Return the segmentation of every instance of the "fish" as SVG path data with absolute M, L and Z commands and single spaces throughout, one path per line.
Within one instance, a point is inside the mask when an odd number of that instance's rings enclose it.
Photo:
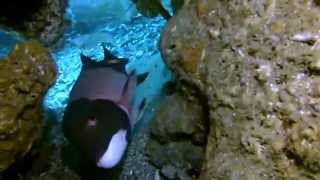
M 134 97 L 134 91 L 137 86 L 144 82 L 148 75 L 148 73 L 137 74 L 134 70 L 127 74 L 126 67 L 128 59 L 115 57 L 108 49 L 104 48 L 104 60 L 98 62 L 80 53 L 80 58 L 83 65 L 79 76 L 70 92 L 69 101 L 65 110 L 62 123 L 62 128 L 64 135 L 68 141 L 82 153 L 86 158 L 92 162 L 99 168 L 110 169 L 118 165 L 124 155 L 130 140 L 131 131 L 137 119 L 139 112 L 145 103 L 145 98 L 141 104 L 140 108 L 136 111 L 132 106 Z

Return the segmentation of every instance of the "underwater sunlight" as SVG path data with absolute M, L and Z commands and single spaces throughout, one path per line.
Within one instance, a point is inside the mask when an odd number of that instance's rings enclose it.
M 161 30 L 164 25 L 165 21 L 162 17 L 157 17 L 152 19 L 144 17 L 138 13 L 131 1 L 127 0 L 95 1 L 85 0 L 81 1 L 75 0 L 70 0 L 70 6 L 66 17 L 72 20 L 71 25 L 65 35 L 65 39 L 64 48 L 55 52 L 52 54 L 58 67 L 59 74 L 56 83 L 48 92 L 44 102 L 45 109 L 56 113 L 56 118 L 61 119 L 65 107 L 67 102 L 69 93 L 73 85 L 79 74 L 81 68 L 80 57 L 80 53 L 99 60 L 103 59 L 102 44 L 117 56 L 129 59 L 128 70 L 135 69 L 139 73 L 150 71 L 148 78 L 144 84 L 137 89 L 135 97 L 140 98 L 146 97 L 149 101 L 158 93 L 162 86 L 170 77 L 170 73 L 165 67 L 159 52 L 158 45 Z
M 137 89 L 135 97 L 139 99 L 147 97 L 147 103 L 157 94 L 165 82 L 170 79 L 170 72 L 166 69 L 159 53 L 158 44 L 161 30 L 166 21 L 161 17 L 147 18 L 138 13 L 131 1 L 127 0 L 123 0 L 119 1 L 115 0 L 106 1 L 98 0 L 70 0 L 66 15 L 66 18 L 71 21 L 70 27 L 65 31 L 63 48 L 52 51 L 52 56 L 58 68 L 58 76 L 55 84 L 49 89 L 43 103 L 45 111 L 60 121 L 67 103 L 70 91 L 79 75 L 82 65 L 80 59 L 80 52 L 94 59 L 101 60 L 103 56 L 102 46 L 104 46 L 117 56 L 129 59 L 129 64 L 126 66 L 128 71 L 135 69 L 138 73 L 149 72 L 149 75 L 145 83 Z M 3 57 L 18 40 L 17 36 L 8 33 L 0 32 L 0 41 L 6 43 L 1 43 L 0 48 L 0 57 Z

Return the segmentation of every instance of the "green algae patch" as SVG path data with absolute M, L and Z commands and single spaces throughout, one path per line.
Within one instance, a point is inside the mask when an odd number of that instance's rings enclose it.
M 56 73 L 56 68 L 49 54 L 48 50 L 35 41 L 28 41 L 16 45 L 10 53 L 4 59 L 0 60 L 0 172 L 5 170 L 11 166 L 16 160 L 19 160 L 25 156 L 29 151 L 34 143 L 39 137 L 41 133 L 41 129 L 43 124 L 42 119 L 42 99 L 49 86 L 55 81 Z

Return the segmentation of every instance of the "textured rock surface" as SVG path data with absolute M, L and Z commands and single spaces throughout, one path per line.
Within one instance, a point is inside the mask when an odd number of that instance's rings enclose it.
M 42 98 L 50 85 L 54 82 L 56 73 L 54 64 L 47 50 L 35 41 L 28 41 L 28 42 L 17 44 L 7 57 L 0 61 L 0 171 L 7 169 L 15 160 L 20 159 L 29 151 L 35 141 L 39 138 L 42 125 L 42 114 L 41 110 L 42 102 Z
M 201 107 L 197 101 L 189 101 L 181 96 L 175 94 L 165 97 L 162 101 L 160 106 L 156 111 L 154 120 L 151 123 L 151 137 L 146 146 L 146 152 L 149 157 L 152 164 L 159 168 L 162 175 L 168 179 L 193 179 L 199 174 L 204 157 L 205 139 L 205 128 L 202 121 L 204 115 Z
M 210 114 L 210 132 L 206 149 L 206 161 L 203 167 L 202 179 L 320 179 L 320 137 L 319 64 L 319 47 L 320 9 L 318 1 L 310 0 L 267 0 L 241 1 L 195 0 L 189 2 L 175 17 L 171 19 L 162 34 L 161 44 L 162 54 L 170 68 L 175 71 L 180 80 L 184 80 L 197 87 L 207 98 Z
M 36 0 L 26 1 L 13 0 L 9 1 L 1 2 L 0 13 L 0 23 L 6 27 L 11 28 L 17 31 L 22 33 L 30 38 L 35 38 L 39 40 L 47 46 L 50 47 L 57 44 L 62 37 L 67 23 L 64 19 L 64 15 L 67 3 L 67 0 Z

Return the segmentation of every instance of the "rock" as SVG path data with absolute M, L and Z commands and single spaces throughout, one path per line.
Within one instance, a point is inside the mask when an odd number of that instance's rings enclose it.
M 151 163 L 160 168 L 163 175 L 169 179 L 176 179 L 174 178 L 183 179 L 193 179 L 200 171 L 204 156 L 204 147 L 195 145 L 188 141 L 182 141 L 172 142 L 164 144 L 160 144 L 160 143 L 154 140 L 150 140 L 146 147 L 146 152 L 150 159 Z
M 10 30 L 14 30 L 20 32 L 24 35 L 29 38 L 34 38 L 40 40 L 45 46 L 49 47 L 53 47 L 59 44 L 63 37 L 63 34 L 67 24 L 66 20 L 64 18 L 65 11 L 67 4 L 67 0 L 34 0 L 26 1 L 13 0 L 1 2 L 0 11 L 0 24 L 6 27 Z
M 161 174 L 169 179 L 193 179 L 200 171 L 204 156 L 204 146 L 201 142 L 206 140 L 195 140 L 194 136 L 205 133 L 205 129 L 203 126 L 203 114 L 201 106 L 199 105 L 197 101 L 188 101 L 181 96 L 176 94 L 164 97 L 159 108 L 156 109 L 155 117 L 151 123 L 151 138 L 147 143 L 146 148 L 146 152 L 152 164 L 161 169 Z
M 47 50 L 35 41 L 28 41 L 16 45 L 10 53 L 2 60 L 0 60 L 0 172 L 4 171 L 17 160 L 19 160 L 27 154 L 34 143 L 39 137 L 41 133 L 42 124 L 42 114 L 41 110 L 42 106 L 42 99 L 49 86 L 54 82 L 56 75 L 56 71 L 55 66 Z
M 168 66 L 177 74 L 178 78 L 195 86 L 205 95 L 209 105 L 210 119 L 210 130 L 206 150 L 206 156 L 201 178 L 210 179 L 320 179 L 320 134 L 318 81 L 319 77 L 319 47 L 320 10 L 318 1 L 309 0 L 298 3 L 290 0 L 276 1 L 243 1 L 193 0 L 183 7 L 176 16 L 171 19 L 162 33 L 161 40 L 161 52 Z
M 182 137 L 188 138 L 195 134 L 202 129 L 203 129 L 202 125 L 202 121 L 203 117 L 201 106 L 197 104 L 193 104 L 184 100 L 182 96 L 173 95 L 165 98 L 163 105 L 158 108 L 155 118 L 151 126 L 151 134 L 161 142 L 168 141 Z M 190 111 L 195 112 L 191 113 Z
M 163 176 L 170 178 L 168 179 L 172 179 L 176 178 L 177 174 L 176 176 L 176 171 L 175 167 L 174 167 L 171 165 L 165 165 L 167 166 L 163 166 L 161 170 L 161 173 L 165 175 Z
M 58 180 L 56 179 L 63 180 L 81 180 L 81 178 L 73 173 L 72 171 L 58 171 L 56 172 L 51 174 L 47 173 L 43 173 L 40 177 L 36 177 L 40 180 Z

